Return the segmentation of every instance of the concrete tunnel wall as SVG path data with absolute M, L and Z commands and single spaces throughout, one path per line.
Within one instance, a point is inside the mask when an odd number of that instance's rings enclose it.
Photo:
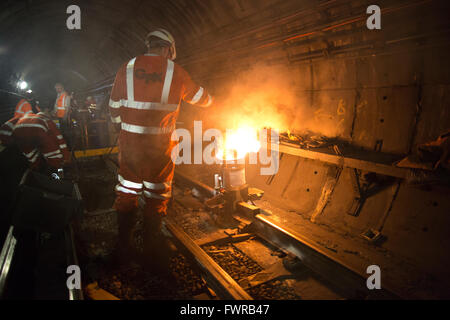
M 450 63 L 446 58 L 449 48 L 448 19 L 439 13 L 444 11 L 445 3 L 436 1 L 425 2 L 379 1 L 380 6 L 386 14 L 382 14 L 382 29 L 378 31 L 367 30 L 364 19 L 330 29 L 326 27 L 363 15 L 369 1 L 347 1 L 311 6 L 290 18 L 274 24 L 270 28 L 247 33 L 246 37 L 229 40 L 222 50 L 208 51 L 186 66 L 219 94 L 229 81 L 239 79 L 239 69 L 244 73 L 254 65 L 288 66 L 300 110 L 285 110 L 289 117 L 297 119 L 297 111 L 305 111 L 314 118 L 308 120 L 308 127 L 327 135 L 330 127 L 335 128 L 337 136 L 361 148 L 373 150 L 378 140 L 382 142 L 382 152 L 400 155 L 414 152 L 417 145 L 434 139 L 450 126 Z M 342 169 L 319 162 L 284 154 L 281 159 L 279 172 L 273 177 L 259 175 L 258 167 L 250 167 L 247 173 L 248 184 L 265 190 L 265 197 L 278 206 L 296 213 L 304 219 L 333 230 L 361 248 L 368 259 L 380 264 L 389 272 L 389 268 L 404 268 L 405 279 L 392 279 L 397 290 L 406 296 L 423 297 L 450 297 L 447 287 L 450 283 L 450 259 L 448 255 L 450 208 L 449 188 L 437 186 L 422 188 L 409 185 L 404 181 L 396 183 L 368 199 L 357 217 L 347 214 L 356 195 L 351 180 L 353 168 Z M 367 245 L 360 235 L 371 228 L 376 229 L 381 226 L 385 242 L 379 246 Z M 404 259 L 404 266 L 390 264 L 375 257 L 381 251 L 386 257 L 393 256 Z M 292 30 L 302 30 L 296 34 L 310 34 L 287 42 Z M 292 129 L 305 127 L 300 119 L 290 124 Z M 261 20 L 277 21 L 275 12 L 271 19 L 261 13 Z M 331 185 L 332 195 L 327 199 L 324 194 Z M 409 271 L 423 274 L 408 278 Z M 390 210 L 384 224 L 383 215 Z

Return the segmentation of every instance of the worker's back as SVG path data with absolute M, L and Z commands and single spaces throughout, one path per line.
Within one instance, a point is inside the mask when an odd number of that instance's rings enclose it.
M 57 138 L 51 130 L 50 130 L 46 119 L 38 115 L 31 113 L 17 120 L 13 130 L 12 135 L 14 142 L 27 158 L 32 168 L 39 166 L 41 158 L 42 156 L 44 158 L 49 166 L 55 168 L 62 168 L 63 160 L 63 156 L 60 150 Z
M 156 55 L 141 55 L 124 64 L 118 71 L 111 95 L 110 110 L 113 122 L 121 124 L 121 136 L 127 136 L 127 144 L 151 144 L 155 147 L 167 148 L 170 143 L 170 137 L 174 129 L 179 112 L 179 106 L 181 99 L 191 103 L 206 107 L 211 104 L 211 97 L 204 89 L 193 82 L 188 74 L 182 67 L 167 59 Z M 123 142 L 121 146 L 126 147 Z
M 32 112 L 32 107 L 29 101 L 28 100 L 23 98 L 23 99 L 20 100 L 16 106 L 14 114 L 14 117 L 22 117 L 26 114 Z
M 117 196 L 114 206 L 118 213 L 119 241 L 115 257 L 122 261 L 129 260 L 124 258 L 130 256 L 131 250 L 132 226 L 138 203 L 143 204 L 143 248 L 146 264 L 156 268 L 167 271 L 169 262 L 161 232 L 161 218 L 167 213 L 167 205 L 172 193 L 172 183 L 175 163 L 172 161 L 171 152 L 175 142 L 171 140 L 179 112 L 180 100 L 206 107 L 212 105 L 212 98 L 203 88 L 195 84 L 184 69 L 173 62 L 176 57 L 175 39 L 167 30 L 159 28 L 148 33 L 145 42 L 150 53 L 136 57 L 125 63 L 118 71 L 112 91 L 109 106 L 112 122 L 120 125 L 118 183 L 115 188 Z

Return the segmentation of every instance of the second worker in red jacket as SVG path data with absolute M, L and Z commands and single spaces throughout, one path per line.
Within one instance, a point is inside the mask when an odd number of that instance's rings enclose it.
M 171 159 L 171 150 L 175 143 L 171 139 L 179 112 L 179 105 L 182 99 L 189 103 L 205 107 L 212 105 L 212 98 L 204 88 L 194 83 L 187 72 L 180 66 L 173 62 L 176 56 L 175 41 L 171 34 L 163 29 L 156 29 L 148 34 L 146 38 L 148 53 L 134 58 L 122 65 L 117 73 L 111 94 L 109 106 L 112 122 L 120 126 L 119 143 L 119 171 L 115 207 L 118 213 L 119 239 L 117 254 L 125 258 L 132 248 L 132 236 L 139 197 L 143 195 L 144 229 L 144 256 L 150 260 L 161 262 L 156 268 L 165 266 L 164 250 L 160 240 L 161 218 L 166 214 L 167 204 L 171 196 L 174 165 Z
M 34 170 L 38 170 L 50 171 L 55 173 L 62 169 L 65 162 L 70 162 L 70 153 L 68 152 L 66 144 L 61 134 L 53 121 L 49 118 L 48 113 L 49 109 L 43 108 L 43 111 L 36 114 L 37 110 L 33 110 L 22 117 L 14 117 L 3 124 L 0 128 L 0 143 L 6 146 L 15 145 L 20 149 L 27 159 L 29 163 L 29 167 Z

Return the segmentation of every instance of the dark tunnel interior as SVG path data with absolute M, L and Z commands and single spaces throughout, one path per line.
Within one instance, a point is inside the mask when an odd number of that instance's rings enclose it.
M 7 0 L 0 3 L 0 125 L 0 179 L 3 211 L 0 220 L 0 299 L 172 300 L 316 300 L 367 299 L 446 300 L 450 298 L 450 54 L 450 2 L 442 0 L 98 0 Z M 148 33 L 161 28 L 168 31 L 175 41 L 165 35 L 161 46 L 147 48 Z M 81 270 L 80 284 L 66 287 L 67 267 L 71 265 Z M 21 101 L 28 101 L 31 109 L 21 117 L 16 114 Z M 204 160 L 211 140 L 216 147 L 211 162 Z M 176 60 L 167 56 L 169 45 L 176 46 Z M 128 240 L 132 243 L 126 255 L 117 254 Z M 67 107 L 59 106 L 64 94 L 70 97 Z M 55 91 L 55 83 L 63 84 L 63 96 Z M 164 278 L 157 272 L 165 259 Z M 181 162 L 174 163 L 174 149 Z M 214 134 L 224 132 L 224 141 Z

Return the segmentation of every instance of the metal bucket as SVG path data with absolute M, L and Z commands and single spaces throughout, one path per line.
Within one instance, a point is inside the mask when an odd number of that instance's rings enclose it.
M 240 164 L 229 161 L 224 163 L 222 170 L 223 184 L 224 188 L 228 190 L 239 188 L 246 184 L 246 179 L 245 164 Z

